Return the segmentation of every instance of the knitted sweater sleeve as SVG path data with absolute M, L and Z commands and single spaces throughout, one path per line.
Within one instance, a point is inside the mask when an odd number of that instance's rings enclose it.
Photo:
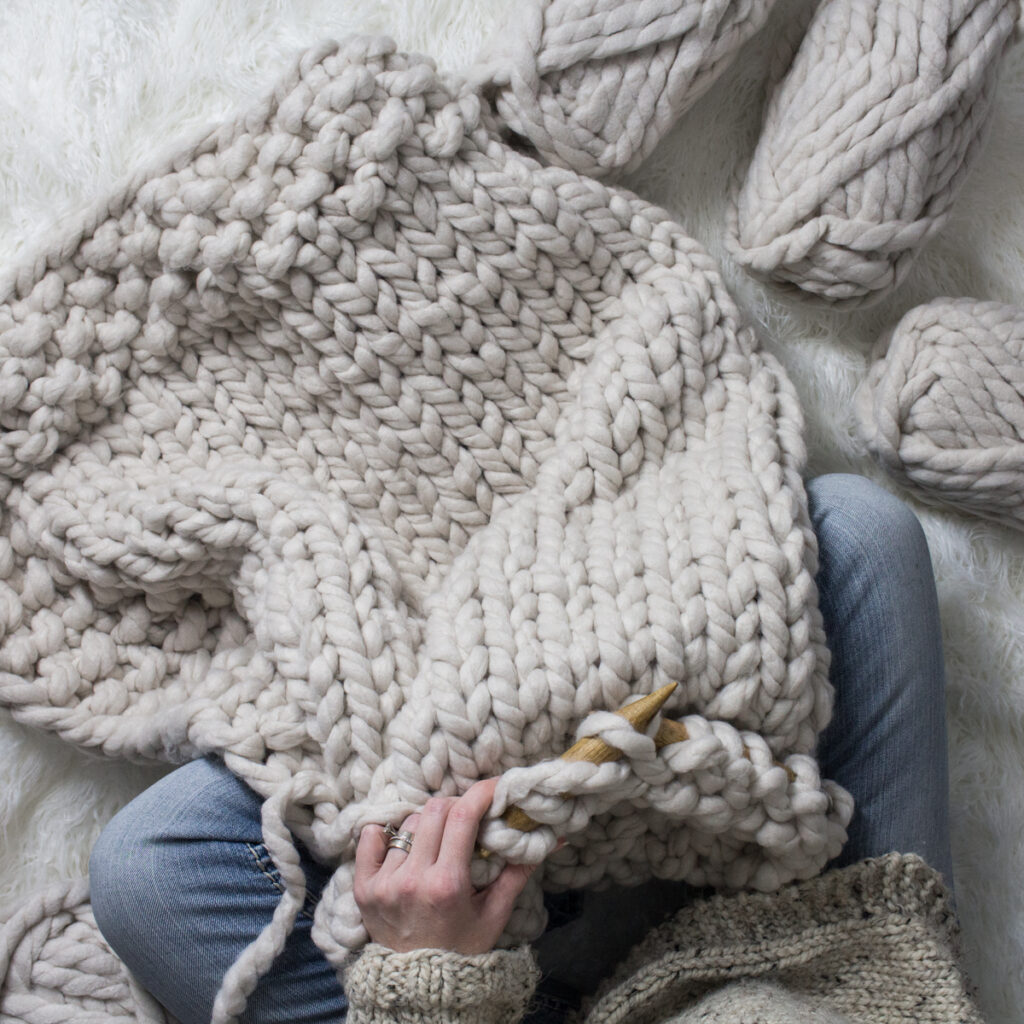
M 442 1020 L 450 1024 L 517 1024 L 523 1017 L 539 977 L 539 970 L 528 946 L 468 956 L 437 949 L 423 949 L 401 953 L 371 942 L 346 972 L 344 988 L 349 1002 L 347 1024 L 428 1024 Z

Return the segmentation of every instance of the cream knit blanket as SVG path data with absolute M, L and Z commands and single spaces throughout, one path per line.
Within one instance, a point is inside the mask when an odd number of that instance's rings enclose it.
M 851 810 L 848 795 L 820 778 L 811 753 L 830 712 L 826 649 L 812 581 L 817 557 L 800 476 L 804 461 L 801 417 L 790 382 L 739 320 L 710 259 L 658 208 L 570 171 L 542 166 L 500 141 L 501 127 L 477 93 L 378 38 L 312 50 L 262 105 L 138 177 L 37 260 L 0 284 L 0 698 L 20 719 L 112 756 L 180 761 L 212 751 L 266 798 L 263 831 L 288 888 L 273 922 L 227 975 L 214 1016 L 229 1020 L 282 945 L 303 897 L 289 827 L 321 858 L 340 865 L 318 908 L 314 938 L 336 966 L 365 940 L 349 879 L 355 832 L 364 822 L 398 820 L 435 792 L 456 793 L 481 776 L 503 775 L 483 841 L 499 855 L 480 865 L 482 879 L 507 857 L 541 862 L 562 833 L 569 843 L 538 870 L 508 931 L 518 941 L 543 927 L 540 888 L 659 876 L 766 890 L 815 873 L 840 849 Z M 673 680 L 681 684 L 666 710 L 685 722 L 690 738 L 661 750 L 607 711 Z M 553 759 L 576 735 L 601 735 L 626 755 L 602 767 Z M 498 817 L 513 802 L 545 825 L 519 834 Z M 72 920 L 89 921 L 71 892 Z

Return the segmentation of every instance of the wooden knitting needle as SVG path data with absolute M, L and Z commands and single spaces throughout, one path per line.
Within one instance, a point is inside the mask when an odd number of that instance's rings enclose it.
M 678 685 L 670 683 L 651 694 L 628 704 L 614 712 L 629 721 L 637 731 L 643 731 Z M 617 748 L 596 737 L 583 737 L 560 756 L 563 761 L 587 761 L 596 765 L 620 759 L 623 753 Z M 685 725 L 672 719 L 663 719 L 654 738 L 656 749 L 689 739 L 689 735 Z M 534 831 L 540 824 L 519 808 L 514 806 L 507 809 L 502 817 L 512 827 L 524 832 Z M 792 769 L 775 761 L 776 765 L 783 767 L 792 782 L 796 777 Z M 484 858 L 490 856 L 491 851 L 478 846 L 477 853 Z M 743 747 L 744 757 L 749 757 L 749 748 Z
M 677 687 L 677 683 L 671 683 L 649 695 L 626 705 L 614 713 L 624 718 L 638 731 L 643 731 Z M 622 751 L 596 737 L 584 737 L 563 753 L 560 759 L 568 761 L 587 761 L 596 765 L 618 760 L 622 757 Z M 660 747 L 687 738 L 686 728 L 680 723 L 663 721 L 655 738 L 656 747 Z M 502 815 L 507 824 L 520 831 L 530 832 L 541 825 L 519 808 L 512 806 Z
M 637 731 L 643 731 L 678 685 L 671 683 L 649 695 L 626 705 L 614 712 L 630 722 Z M 584 737 L 562 754 L 561 759 L 568 761 L 586 761 L 597 764 L 618 760 L 623 755 L 620 750 L 596 737 Z M 689 735 L 685 725 L 672 719 L 663 719 L 654 738 L 656 749 L 689 739 Z M 535 830 L 541 825 L 519 808 L 512 806 L 502 815 L 506 823 L 518 830 L 526 832 Z M 789 766 L 779 765 L 784 768 L 791 782 L 796 778 L 795 774 Z M 749 757 L 749 750 L 744 746 L 743 755 Z

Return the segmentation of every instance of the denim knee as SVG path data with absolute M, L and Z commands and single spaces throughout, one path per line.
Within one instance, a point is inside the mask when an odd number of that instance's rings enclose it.
M 813 478 L 806 485 L 812 522 L 819 539 L 819 548 L 828 548 L 833 571 L 854 570 L 861 574 L 883 572 L 889 576 L 907 571 L 916 579 L 925 568 L 931 580 L 931 562 L 925 534 L 915 513 L 902 501 L 868 478 L 859 475 L 836 473 Z
M 811 516 L 819 542 L 818 584 L 822 614 L 832 660 L 830 676 L 835 688 L 834 718 L 821 738 L 819 755 L 824 773 L 853 794 L 857 805 L 849 830 L 850 841 L 837 863 L 844 864 L 893 850 L 918 853 L 951 879 L 948 831 L 944 672 L 938 604 L 926 538 L 915 514 L 902 502 L 866 478 L 839 474 L 812 480 L 807 487 Z
M 180 767 L 141 794 L 111 820 L 95 844 L 90 863 L 94 916 L 104 937 L 139 982 L 183 1024 L 198 1024 L 209 1020 L 214 1000 L 229 967 L 272 919 L 282 894 L 277 874 L 263 844 L 260 818 L 261 798 L 227 770 L 220 760 L 206 757 Z M 332 871 L 314 862 L 301 847 L 300 860 L 308 882 L 307 901 L 281 955 L 253 992 L 243 1020 L 253 1022 L 269 1020 L 335 1021 L 343 1019 L 346 1003 L 336 975 L 311 939 L 313 905 Z
M 148 911 L 147 902 L 159 898 L 156 888 L 147 884 L 143 877 L 144 852 L 151 841 L 143 820 L 137 820 L 130 803 L 108 823 L 94 845 L 89 860 L 90 898 L 96 923 L 108 943 L 118 954 L 127 945 L 138 941 L 145 934 L 146 924 L 153 917 Z
M 829 647 L 833 655 L 832 681 L 838 684 L 846 661 L 863 662 L 865 648 L 872 648 L 871 630 L 898 637 L 875 655 L 884 656 L 890 666 L 912 657 L 928 661 L 929 672 L 914 672 L 905 664 L 890 674 L 893 686 L 916 686 L 923 702 L 943 702 L 945 686 L 938 601 L 927 541 L 917 517 L 907 505 L 865 477 L 837 473 L 812 480 L 807 486 L 811 516 L 819 544 L 818 588 Z M 849 678 L 843 680 L 843 686 L 867 685 L 855 665 L 845 665 Z

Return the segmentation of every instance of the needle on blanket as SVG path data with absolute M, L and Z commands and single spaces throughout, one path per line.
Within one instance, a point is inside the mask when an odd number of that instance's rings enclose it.
M 629 721 L 637 731 L 645 730 L 653 718 L 661 709 L 678 684 L 673 682 L 646 696 L 623 706 L 614 712 Z M 617 760 L 623 755 L 619 749 L 596 737 L 582 737 L 560 756 L 563 761 L 587 761 L 596 765 Z M 663 719 L 654 738 L 656 748 L 660 749 L 665 746 L 688 739 L 688 731 L 683 723 L 670 719 Z M 512 805 L 501 817 L 512 827 L 524 832 L 534 831 L 540 824 L 519 808 Z M 486 859 L 492 852 L 478 845 L 477 854 Z M 783 765 L 791 781 L 795 778 L 792 768 Z M 744 756 L 749 754 L 744 747 Z
M 678 685 L 672 682 L 651 694 L 627 704 L 614 712 L 629 721 L 637 731 L 643 731 L 658 712 Z M 596 737 L 582 737 L 560 756 L 563 761 L 587 761 L 597 764 L 618 760 L 623 754 L 620 750 Z M 654 740 L 658 748 L 687 738 L 687 731 L 681 723 L 664 719 Z M 535 830 L 540 824 L 519 808 L 512 806 L 502 815 L 507 824 L 521 831 L 527 832 Z M 478 845 L 477 854 L 486 859 L 492 852 Z

